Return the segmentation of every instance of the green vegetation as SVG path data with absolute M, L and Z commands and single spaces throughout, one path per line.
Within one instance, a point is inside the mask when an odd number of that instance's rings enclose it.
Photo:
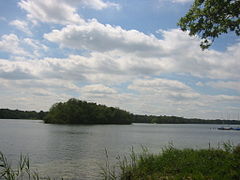
M 51 180 L 49 177 L 45 178 L 41 178 L 37 172 L 32 170 L 30 167 L 30 162 L 28 157 L 26 156 L 21 155 L 18 164 L 17 162 L 17 167 L 12 167 L 5 156 L 4 156 L 2 152 L 0 152 L 0 180 L 38 180 L 42 179 Z
M 182 149 L 184 150 L 177 149 L 172 146 L 163 149 L 162 153 L 157 155 L 151 154 L 144 150 L 142 154 L 137 155 L 133 150 L 129 157 L 119 158 L 118 157 L 119 161 L 116 167 L 111 167 L 107 160 L 106 166 L 103 168 L 102 173 L 103 179 L 108 180 L 221 180 L 236 180 L 240 179 L 240 146 L 235 147 L 225 144 L 223 149 L 211 149 L 213 148 L 196 150 L 192 149 Z
M 215 38 L 224 33 L 229 33 L 227 32 L 233 31 L 238 37 L 240 34 L 240 17 L 239 19 L 240 13 L 240 0 L 195 0 L 192 6 L 188 12 L 185 16 L 181 18 L 178 24 L 183 31 L 189 31 L 189 35 L 193 36 L 194 35 L 198 34 L 203 40 L 200 45 L 202 49 L 206 49 L 211 45 Z
M 62 103 L 62 102 L 54 104 L 50 109 L 50 110 L 44 120 L 45 123 L 69 124 L 131 124 L 132 120 L 132 115 L 128 112 L 123 110 L 117 109 L 119 108 L 108 107 L 104 105 L 98 105 L 95 103 L 90 103 L 83 101 L 82 101 L 75 99 L 70 99 L 66 102 Z
M 204 149 L 177 149 L 170 145 L 162 150 L 161 154 L 152 154 L 148 152 L 146 148 L 143 148 L 143 152 L 139 154 L 135 153 L 133 149 L 128 157 L 124 156 L 123 158 L 117 156 L 118 162 L 116 166 L 111 166 L 108 160 L 108 154 L 106 150 L 106 163 L 101 172 L 102 179 L 107 180 L 220 180 L 236 180 L 240 179 L 240 146 L 233 146 L 228 143 L 223 145 L 224 148 L 212 149 L 214 148 Z M 0 151 L 0 180 L 36 180 L 45 179 L 50 180 L 50 178 L 42 177 L 35 171 L 30 168 L 29 157 L 21 155 L 17 167 L 12 167 L 5 156 Z
M 39 111 L 41 112 L 31 111 L 24 111 L 16 110 L 4 109 L 0 109 L 0 119 L 42 119 L 46 116 L 47 112 Z
M 213 120 L 209 120 L 193 118 L 188 118 L 173 116 L 166 116 L 140 115 L 132 114 L 126 111 L 122 110 L 118 108 L 110 107 L 103 105 L 99 105 L 95 103 L 88 103 L 88 102 L 75 99 L 70 99 L 66 102 L 62 102 L 54 104 L 51 108 L 49 112 L 45 112 L 41 111 L 40 112 L 30 111 L 25 111 L 4 109 L 0 109 L 0 119 L 39 119 L 44 120 L 45 123 L 64 124 L 120 124 L 143 123 L 171 124 L 240 124 L 240 121 L 234 120 L 219 120 L 221 119 Z
M 134 115 L 133 120 L 134 123 L 149 123 L 166 124 L 240 124 L 240 121 L 234 120 L 222 120 L 218 119 L 214 120 L 209 120 L 193 118 L 188 118 L 173 116 L 162 116 L 144 115 Z

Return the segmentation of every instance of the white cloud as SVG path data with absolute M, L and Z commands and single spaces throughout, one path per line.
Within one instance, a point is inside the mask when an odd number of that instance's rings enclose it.
M 25 38 L 24 40 L 23 38 L 24 43 L 25 43 L 34 48 L 35 49 L 39 49 L 37 50 L 41 49 L 45 51 L 49 50 L 48 49 L 48 47 L 43 44 L 42 44 L 37 40 L 29 38 Z
M 24 89 L 26 86 L 28 90 L 33 89 L 37 89 L 49 91 L 55 91 L 56 89 L 64 91 L 64 90 L 73 91 L 80 91 L 80 87 L 76 86 L 73 81 L 66 80 L 52 79 L 20 79 L 16 80 L 12 79 L 12 80 L 1 78 L 1 82 L 6 85 L 4 86 L 7 87 L 14 87 L 18 89 Z
M 18 61 L 26 60 L 30 58 L 35 59 L 33 58 L 38 58 L 44 55 L 43 52 L 44 52 L 48 51 L 48 47 L 40 42 L 40 41 L 34 39 L 28 38 L 21 39 L 15 34 L 6 34 L 2 36 L 0 40 L 0 51 L 2 51 L 7 52 L 12 60 L 20 60 Z
M 207 94 L 209 86 L 219 89 L 221 88 L 239 91 L 240 65 L 240 43 L 236 43 L 222 52 L 210 49 L 203 52 L 199 47 L 199 37 L 189 37 L 188 34 L 178 29 L 158 30 L 162 37 L 145 34 L 137 30 L 127 30 L 117 26 L 102 24 L 96 20 L 84 20 L 78 13 L 83 8 L 91 8 L 97 10 L 102 10 L 108 8 L 114 8 L 119 9 L 121 5 L 101 0 L 21 0 L 18 4 L 27 14 L 28 19 L 23 21 L 15 20 L 9 23 L 27 34 L 31 36 L 30 25 L 40 23 L 52 23 L 52 27 L 46 26 L 37 33 L 46 32 L 43 39 L 21 38 L 14 34 L 3 35 L 0 40 L 0 50 L 10 54 L 9 59 L 0 59 L 0 96 L 1 102 L 9 107 L 17 107 L 21 109 L 48 109 L 50 105 L 58 101 L 63 101 L 73 97 L 113 106 L 117 106 L 135 113 L 160 114 L 199 117 L 213 117 L 213 113 L 226 112 L 238 112 L 240 96 L 230 96 L 225 94 L 211 95 Z M 191 83 L 207 88 L 204 95 L 182 82 L 173 78 L 180 79 L 179 75 L 191 78 Z M 56 49 L 51 50 L 51 46 L 47 47 L 43 41 L 47 40 L 53 43 L 57 43 L 62 49 L 58 56 L 64 54 L 65 58 L 46 57 L 50 54 L 53 55 Z M 183 3 L 189 2 L 192 0 L 172 0 L 168 2 Z M 210 83 L 203 83 L 205 79 L 210 79 Z M 55 29 L 47 33 L 48 28 Z M 193 82 L 196 78 L 200 82 Z M 171 79 L 165 79 L 165 75 Z
M 13 99 L 11 92 L 15 93 L 19 91 L 25 99 L 22 103 L 29 104 L 39 99 L 39 102 L 46 103 L 43 107 L 50 107 L 54 100 L 59 101 L 58 97 L 62 96 L 67 98 L 73 97 L 72 92 L 74 92 L 74 96 L 81 99 L 100 103 L 112 106 L 117 106 L 135 113 L 161 114 L 176 115 L 192 117 L 214 117 L 218 111 L 221 116 L 221 111 L 226 112 L 226 108 L 230 112 L 236 112 L 235 104 L 239 104 L 240 96 L 218 95 L 206 95 L 198 93 L 193 89 L 182 82 L 176 80 L 172 80 L 161 78 L 153 78 L 153 75 L 149 74 L 144 79 L 141 68 L 138 73 L 131 71 L 135 68 L 134 59 L 125 57 L 118 58 L 108 53 L 93 53 L 88 56 L 70 56 L 66 59 L 52 58 L 46 58 L 38 61 L 34 60 L 16 62 L 5 60 L 0 60 L 0 77 L 2 77 L 3 86 L 0 88 L 5 88 L 4 92 L 8 92 L 6 95 L 2 94 L 2 99 Z M 125 83 L 129 83 L 128 88 L 118 88 L 117 91 L 114 87 Z M 47 98 L 53 100 L 48 102 Z M 33 105 L 30 107 L 37 107 L 37 105 Z M 125 91 L 130 91 L 130 93 L 125 93 Z M 149 63 L 145 65 L 150 67 Z M 85 83 L 89 85 L 80 85 Z M 136 60 L 141 61 L 141 59 Z
M 116 50 L 118 51 L 122 51 L 126 53 L 138 53 L 142 55 L 147 54 L 153 55 L 156 53 L 161 54 L 163 48 L 160 40 L 152 36 L 149 36 L 136 30 L 131 30 L 127 31 L 118 26 L 114 27 L 110 25 L 104 25 L 100 23 L 93 19 L 91 22 L 80 25 L 69 25 L 65 27 L 61 30 L 54 30 L 50 33 L 43 35 L 46 39 L 52 42 L 59 43 L 63 47 L 78 49 L 83 49 L 101 52 L 112 51 Z
M 206 85 L 204 83 L 199 81 L 199 82 L 196 83 L 197 86 L 202 87 Z
M 44 87 L 40 88 L 35 87 L 35 88 L 22 87 L 11 81 L 7 81 L 5 87 L 0 87 L 0 89 L 4 88 L 1 94 L 0 95 L 1 101 L 0 108 L 5 108 L 7 107 L 12 109 L 31 110 L 43 110 L 48 111 L 51 106 L 52 105 L 57 102 L 65 101 L 72 97 L 72 96 L 63 92 L 58 92 L 47 89 L 44 89 Z M 0 82 L 2 85 L 3 81 L 0 77 Z
M 118 92 L 114 89 L 101 84 L 91 84 L 93 85 L 88 85 L 81 88 L 81 91 L 84 93 L 92 95 L 90 96 L 98 94 L 99 95 L 104 95 L 115 94 Z
M 4 35 L 1 37 L 0 44 L 0 51 L 8 52 L 9 53 L 14 55 L 18 55 L 27 56 L 29 55 L 24 49 L 20 47 L 20 40 L 17 35 L 13 34 L 7 34 L 9 35 Z
M 164 34 L 164 39 L 160 40 L 166 48 L 162 51 L 164 55 L 155 56 L 157 54 L 141 57 L 139 53 L 129 52 L 122 52 L 126 49 L 122 48 L 122 51 L 115 50 L 111 51 L 106 51 L 105 53 L 97 52 L 93 52 L 85 56 L 76 55 L 72 55 L 67 58 L 63 59 L 50 58 L 39 61 L 45 72 L 45 76 L 53 76 L 64 79 L 68 78 L 81 79 L 88 77 L 88 79 L 97 83 L 101 83 L 101 78 L 107 82 L 112 81 L 113 83 L 115 77 L 119 81 L 125 81 L 133 79 L 134 77 L 152 76 L 170 73 L 182 74 L 206 78 L 232 80 L 240 78 L 239 67 L 240 69 L 240 63 L 238 60 L 238 49 L 240 49 L 240 45 L 236 44 L 224 52 L 221 52 L 210 50 L 203 52 L 199 49 L 195 48 L 196 41 L 184 40 L 184 35 L 177 30 L 173 30 Z M 63 73 L 56 73 L 54 72 L 59 70 Z M 136 47 L 134 51 L 140 51 Z M 173 45 L 171 47 L 170 45 L 171 40 Z M 235 49 L 234 53 L 231 49 Z M 175 42 L 172 38 L 175 37 Z M 110 77 L 114 75 L 114 78 Z
M 13 20 L 15 21 L 11 21 L 9 24 L 13 26 L 14 26 L 21 31 L 22 31 L 27 34 L 30 35 L 32 35 L 32 33 L 29 28 L 28 25 L 29 24 L 25 21 L 17 20 Z
M 107 8 L 113 7 L 117 9 L 121 8 L 120 7 L 120 5 L 116 3 L 109 2 L 105 2 L 101 0 L 63 0 L 67 3 L 69 3 L 73 5 L 77 5 L 84 6 L 98 10 L 101 10 Z
M 41 43 L 37 40 L 29 38 L 24 38 L 23 41 L 23 43 L 27 45 L 31 48 L 33 49 L 32 54 L 36 57 L 40 57 L 44 55 L 44 53 L 48 51 L 50 49 L 47 46 Z
M 227 111 L 233 113 L 233 114 L 237 112 L 234 104 L 239 104 L 240 96 L 218 95 L 209 95 L 201 94 L 192 89 L 184 83 L 178 81 L 159 78 L 153 79 L 138 79 L 133 81 L 129 86 L 129 88 L 139 93 L 131 100 L 132 105 L 135 109 L 131 111 L 136 111 L 139 113 L 155 114 L 157 115 L 162 114 L 183 116 L 192 117 L 217 118 L 221 118 L 222 113 Z
M 221 79 L 208 85 L 218 88 L 230 88 L 235 90 L 240 87 L 235 83 L 240 77 L 239 71 L 240 67 L 239 57 L 240 43 L 236 43 L 223 52 L 212 50 L 202 51 L 199 47 L 199 39 L 195 37 L 190 37 L 185 33 L 177 29 L 165 30 L 159 30 L 162 36 L 161 40 L 155 36 L 145 34 L 136 30 L 126 30 L 120 27 L 102 24 L 95 20 L 86 22 L 79 17 L 75 8 L 66 3 L 59 5 L 58 9 L 64 9 L 59 16 L 54 9 L 53 1 L 49 2 L 49 7 L 41 6 L 42 1 L 22 0 L 23 8 L 28 11 L 28 15 L 31 20 L 64 24 L 69 24 L 59 30 L 55 30 L 44 35 L 47 40 L 57 43 L 63 48 L 86 50 L 85 55 L 70 55 L 65 58 L 46 58 L 40 59 L 42 52 L 50 49 L 39 41 L 30 38 L 20 39 L 14 34 L 1 36 L 0 49 L 16 56 L 19 61 L 0 60 L 0 76 L 4 92 L 10 92 L 0 95 L 6 103 L 8 98 L 15 102 L 20 99 L 16 95 L 19 89 L 23 102 L 29 105 L 37 99 L 42 103 L 46 103 L 45 107 L 49 107 L 56 100 L 69 98 L 73 96 L 113 106 L 117 106 L 135 113 L 162 114 L 199 117 L 204 117 L 206 112 L 213 113 L 219 112 L 224 109 L 235 112 L 236 106 L 239 102 L 239 97 L 222 94 L 218 95 L 207 95 L 199 93 L 182 82 L 157 77 L 166 74 L 184 75 L 189 77 L 196 76 L 202 78 Z M 28 46 L 28 52 L 32 51 L 31 61 L 29 55 L 23 47 Z M 39 6 L 40 12 L 32 11 Z M 77 17 L 75 21 L 71 16 Z M 205 85 L 198 82 L 197 85 Z M 68 13 L 66 7 L 70 8 Z M 54 14 L 51 18 L 47 16 Z M 41 107 L 34 105 L 30 107 Z
M 80 24 L 85 23 L 85 21 L 78 13 L 78 7 L 87 7 L 92 8 L 98 10 L 100 10 L 111 7 L 115 7 L 117 9 L 121 8 L 119 4 L 109 2 L 105 2 L 101 0 L 40 0 L 42 1 L 36 0 L 22 0 L 17 4 L 28 13 L 27 16 L 35 25 L 38 21 L 45 23 L 52 23 L 65 25 L 68 24 Z
M 184 73 L 199 77 L 203 77 L 223 79 L 239 79 L 240 75 L 239 71 L 240 63 L 238 59 L 239 56 L 240 42 L 228 48 L 225 52 L 220 52 L 213 50 L 208 50 L 202 51 L 199 46 L 200 39 L 196 37 L 189 37 L 188 34 L 178 29 L 167 30 L 159 30 L 163 38 L 159 39 L 151 35 L 147 35 L 135 30 L 125 30 L 120 27 L 114 27 L 110 25 L 104 25 L 96 21 L 92 21 L 83 25 L 69 25 L 60 30 L 54 30 L 50 33 L 43 35 L 48 40 L 57 43 L 62 47 L 92 51 L 114 54 L 117 59 L 124 59 L 121 65 L 128 63 L 130 69 L 134 65 L 133 71 L 149 72 L 151 74 L 166 72 Z
M 208 82 L 207 85 L 211 86 L 217 89 L 230 89 L 238 91 L 240 91 L 240 81 L 216 81 L 214 82 Z
M 158 78 L 156 79 L 142 79 L 133 81 L 133 82 L 128 88 L 139 92 L 142 94 L 148 94 L 155 95 L 163 97 L 168 97 L 166 98 L 171 99 L 174 101 L 186 101 L 190 99 L 195 99 L 199 97 L 199 94 L 195 93 L 192 89 L 183 83 L 175 80 L 171 80 Z
M 69 4 L 62 2 L 64 1 L 59 2 L 58 0 L 40 0 L 42 1 L 36 0 L 22 0 L 17 4 L 28 13 L 27 16 L 32 22 L 36 23 L 37 21 L 49 23 L 63 24 L 82 23 L 85 21 L 78 15 L 77 10 L 76 8 L 69 5 Z
M 138 87 L 150 88 L 154 88 L 154 89 L 158 88 L 162 89 L 163 88 L 165 89 L 166 87 L 168 91 L 168 89 L 185 90 L 189 90 L 190 88 L 181 82 L 175 80 L 171 80 L 158 78 L 159 79 L 144 79 L 138 80 L 133 82 L 133 85 Z

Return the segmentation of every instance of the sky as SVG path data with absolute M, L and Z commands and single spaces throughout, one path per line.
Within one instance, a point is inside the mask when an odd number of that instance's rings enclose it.
M 187 13 L 193 1 L 189 0 L 73 0 L 0 0 L 0 108 L 5 108 L 25 110 L 48 110 L 55 102 L 64 102 L 71 98 L 75 98 L 86 101 L 120 108 L 136 114 L 171 115 L 211 119 L 239 119 L 240 111 L 240 38 L 231 33 L 222 36 L 214 42 L 212 47 L 203 52 L 199 46 L 201 39 L 197 36 L 190 37 L 186 32 L 182 32 L 177 25 L 178 20 Z

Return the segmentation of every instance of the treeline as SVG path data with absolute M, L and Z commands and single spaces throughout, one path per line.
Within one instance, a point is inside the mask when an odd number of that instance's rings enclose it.
M 132 118 L 133 116 L 128 112 L 117 108 L 109 107 L 108 107 L 104 105 L 99 105 L 95 103 L 89 103 L 85 101 L 81 101 L 76 99 L 70 99 L 66 102 L 62 103 L 62 102 L 54 104 L 50 109 L 50 110 L 44 120 L 45 123 L 69 124 L 131 124 L 132 122 Z
M 134 123 L 149 123 L 166 124 L 240 124 L 240 121 L 234 120 L 222 120 L 218 119 L 214 120 L 209 120 L 194 118 L 187 118 L 175 116 L 162 116 L 144 115 L 134 115 L 133 122 Z
M 221 119 L 213 120 L 209 120 L 193 118 L 187 118 L 175 116 L 166 116 L 140 115 L 136 115 L 120 109 L 119 108 L 109 107 L 106 106 L 79 100 L 73 98 L 68 100 L 67 102 L 60 102 L 55 104 L 50 108 L 49 112 L 45 112 L 41 111 L 40 112 L 30 111 L 25 111 L 4 109 L 0 109 L 0 119 L 39 119 L 44 120 L 45 123 L 64 124 L 120 124 L 143 123 L 171 124 L 240 124 L 240 121 L 232 120 L 219 120 Z
M 46 116 L 47 112 L 39 111 L 41 112 L 31 111 L 24 111 L 16 110 L 4 109 L 0 109 L 0 119 L 37 119 L 41 120 Z

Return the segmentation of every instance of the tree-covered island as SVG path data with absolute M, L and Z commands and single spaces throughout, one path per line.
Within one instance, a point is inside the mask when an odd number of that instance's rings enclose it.
M 119 109 L 118 108 L 108 107 L 104 105 L 98 105 L 95 103 L 89 103 L 85 101 L 81 101 L 76 99 L 70 99 L 66 102 L 62 103 L 62 102 L 54 104 L 50 109 L 50 110 L 44 120 L 45 123 L 69 124 L 131 124 L 132 122 L 132 116 L 129 112 Z
M 42 111 L 38 112 L 32 111 L 25 111 L 4 109 L 0 109 L 0 119 L 39 119 L 44 120 L 45 123 L 60 124 L 120 124 L 143 123 L 170 124 L 240 124 L 240 120 L 219 120 L 221 119 L 210 120 L 195 118 L 187 118 L 175 116 L 170 116 L 162 115 L 158 116 L 152 115 L 143 115 L 133 114 L 124 110 L 118 108 L 112 107 L 107 107 L 106 105 L 102 105 L 94 103 L 87 102 L 72 98 L 65 102 L 54 103 L 48 112 L 44 112 Z

